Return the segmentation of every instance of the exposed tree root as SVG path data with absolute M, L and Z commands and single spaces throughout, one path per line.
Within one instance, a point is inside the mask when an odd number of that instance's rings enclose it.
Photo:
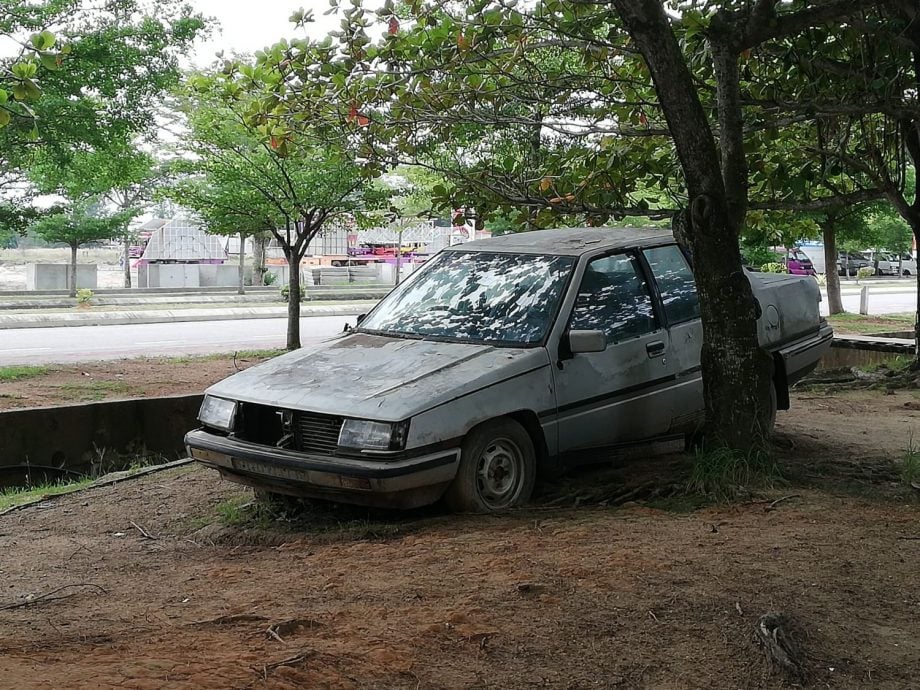
M 804 637 L 803 631 L 786 614 L 770 612 L 759 618 L 754 631 L 754 639 L 760 645 L 771 664 L 777 668 L 788 682 L 800 685 L 806 684 L 810 676 L 807 666 L 807 659 L 800 643 Z
M 590 504 L 598 504 L 608 506 L 617 506 L 631 501 L 650 500 L 673 497 L 684 491 L 684 486 L 680 484 L 663 484 L 659 481 L 649 481 L 637 486 L 604 486 L 572 492 L 543 503 L 544 507 L 561 507 L 570 505 L 575 506 Z

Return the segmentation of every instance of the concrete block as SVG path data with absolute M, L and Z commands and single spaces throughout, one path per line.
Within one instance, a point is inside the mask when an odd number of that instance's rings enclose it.
M 199 278 L 199 283 L 201 287 L 236 287 L 239 281 L 238 266 L 225 264 L 198 264 Z
M 198 265 L 194 264 L 149 264 L 148 269 L 148 283 L 146 287 L 169 288 L 200 287 Z
M 26 268 L 26 290 L 69 290 L 69 280 L 71 268 L 70 264 L 29 264 Z M 77 264 L 77 288 L 97 289 L 97 264 Z

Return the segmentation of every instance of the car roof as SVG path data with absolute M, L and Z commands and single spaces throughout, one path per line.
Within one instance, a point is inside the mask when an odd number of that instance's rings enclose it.
M 521 253 L 577 256 L 600 249 L 612 249 L 642 246 L 651 246 L 674 242 L 674 236 L 669 228 L 636 228 L 580 227 L 530 231 L 506 234 L 456 245 L 448 249 L 455 251 L 491 251 L 503 253 Z

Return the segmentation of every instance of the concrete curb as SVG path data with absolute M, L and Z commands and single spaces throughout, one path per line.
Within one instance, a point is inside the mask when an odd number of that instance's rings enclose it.
M 0 330 L 9 329 L 146 324 L 154 323 L 191 322 L 248 319 L 284 318 L 288 315 L 286 306 L 273 307 L 261 307 L 210 309 L 206 308 L 166 310 L 62 313 L 40 314 L 22 314 L 0 315 Z M 369 301 L 317 306 L 302 305 L 301 314 L 303 318 L 322 316 L 352 316 L 370 310 L 377 302 Z

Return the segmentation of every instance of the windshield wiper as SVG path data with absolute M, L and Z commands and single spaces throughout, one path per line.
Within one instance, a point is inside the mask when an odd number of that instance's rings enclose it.
M 389 337 L 417 340 L 422 340 L 426 337 L 419 334 L 380 330 L 357 327 L 351 331 L 354 333 L 358 333 Z

